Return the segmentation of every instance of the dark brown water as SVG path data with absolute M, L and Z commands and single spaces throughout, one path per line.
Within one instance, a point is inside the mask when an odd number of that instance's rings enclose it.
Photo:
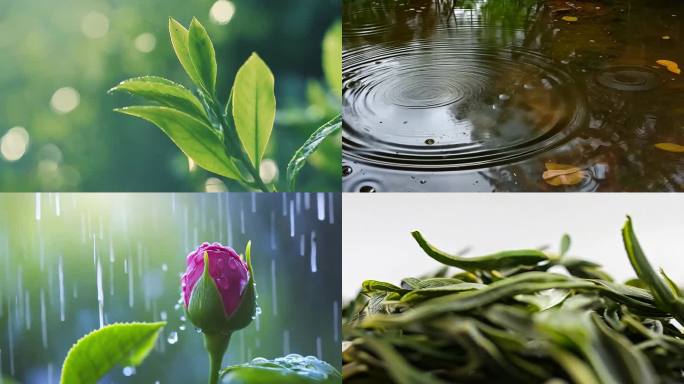
M 684 77 L 655 62 L 666 59 L 684 65 L 684 1 L 556 1 L 510 0 L 471 1 L 431 0 L 345 0 L 343 12 L 343 104 L 344 132 L 343 187 L 348 191 L 684 191 L 684 154 L 660 149 L 655 144 L 669 143 L 684 145 Z M 564 179 L 543 176 L 548 163 L 565 164 L 571 174 Z

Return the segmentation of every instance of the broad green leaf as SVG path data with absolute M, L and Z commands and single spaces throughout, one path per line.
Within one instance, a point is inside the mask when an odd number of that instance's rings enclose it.
M 422 249 L 432 258 L 443 264 L 463 269 L 469 271 L 482 269 L 491 270 L 522 265 L 535 265 L 540 262 L 548 260 L 547 256 L 541 251 L 532 249 L 528 250 L 520 250 L 506 251 L 484 256 L 476 257 L 462 257 L 448 254 L 436 248 L 426 241 L 419 231 L 413 231 L 412 235 Z
M 222 142 L 213 129 L 203 122 L 185 113 L 167 107 L 151 106 L 137 106 L 118 109 L 116 111 L 141 118 L 151 122 L 156 125 L 189 157 L 199 166 L 211 172 L 233 179 L 240 179 L 240 174 L 232 160 L 226 155 Z
M 91 384 L 96 382 L 110 370 L 117 365 L 128 366 L 136 366 L 142 363 L 153 347 L 165 322 L 155 323 L 121 323 L 108 325 L 90 333 L 82 338 L 69 350 L 62 369 L 61 384 Z
M 108 92 L 119 92 L 123 91 L 156 102 L 160 104 L 180 111 L 190 115 L 200 120 L 208 122 L 208 118 L 206 113 L 199 100 L 187 89 L 181 85 L 160 77 L 152 76 L 146 76 L 125 80 L 114 87 Z
M 266 149 L 272 130 L 275 118 L 276 104 L 274 89 L 274 77 L 267 65 L 255 52 L 248 59 L 237 72 L 232 92 L 232 114 L 238 136 L 248 156 L 258 171 L 260 161 Z
M 327 32 L 323 41 L 323 67 L 327 82 L 336 95 L 341 98 L 342 90 L 342 24 L 338 20 Z
M 182 66 L 190 78 L 197 86 L 202 86 L 201 78 L 196 70 L 190 57 L 188 46 L 188 30 L 173 18 L 169 18 L 169 32 L 173 48 Z
M 295 153 L 287 166 L 287 177 L 290 191 L 294 191 L 296 182 L 297 175 L 308 159 L 325 139 L 341 129 L 341 116 L 340 114 L 317 129 Z
M 226 368 L 221 372 L 222 378 L 221 383 L 228 384 L 252 384 L 257 383 L 280 384 L 334 384 L 341 383 L 342 377 L 338 371 L 331 365 L 312 356 L 303 356 L 293 354 L 269 360 L 262 358 L 255 358 L 251 362 Z
M 214 95 L 216 82 L 217 70 L 217 66 L 214 47 L 206 30 L 197 19 L 193 18 L 190 27 L 188 37 L 188 51 L 190 59 L 200 80 L 203 87 L 210 95 Z

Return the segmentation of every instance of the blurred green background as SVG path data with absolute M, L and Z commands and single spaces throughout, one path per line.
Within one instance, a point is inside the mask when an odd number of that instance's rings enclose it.
M 231 246 L 242 254 L 248 240 L 252 240 L 252 259 L 261 315 L 247 328 L 233 335 L 224 365 L 241 363 L 256 357 L 272 358 L 290 353 L 318 356 L 340 369 L 339 310 L 341 291 L 341 196 L 335 193 L 287 194 L 265 193 L 191 194 L 0 194 L 0 262 L 3 266 L 0 276 L 0 383 L 5 376 L 25 384 L 58 383 L 61 365 L 69 348 L 83 335 L 99 327 L 97 264 L 101 265 L 104 323 L 166 320 L 168 324 L 154 350 L 132 377 L 125 377 L 122 367 L 115 368 L 101 383 L 205 383 L 209 363 L 200 336 L 183 317 L 184 311 L 178 304 L 180 296 L 180 274 L 185 271 L 185 256 L 200 243 L 217 241 Z
M 257 51 L 275 73 L 278 110 L 274 131 L 261 172 L 269 179 L 284 180 L 284 166 L 292 154 L 317 127 L 339 112 L 340 100 L 326 85 L 321 64 L 321 45 L 326 32 L 339 21 L 340 0 L 144 0 L 66 0 L 56 3 L 50 0 L 0 1 L 0 178 L 0 191 L 202 191 L 239 190 L 239 186 L 190 165 L 187 159 L 160 130 L 148 123 L 114 113 L 111 109 L 137 101 L 126 95 L 107 95 L 107 90 L 126 78 L 143 75 L 160 75 L 189 86 L 189 82 L 173 52 L 167 33 L 168 17 L 173 17 L 187 25 L 194 15 L 205 25 L 216 47 L 219 67 L 218 88 L 220 99 L 226 101 L 236 71 L 252 51 Z M 297 183 L 299 190 L 336 191 L 340 189 L 340 136 L 328 140 L 305 168 Z

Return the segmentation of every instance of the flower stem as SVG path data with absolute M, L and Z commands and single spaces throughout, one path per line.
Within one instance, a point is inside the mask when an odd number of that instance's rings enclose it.
M 204 333 L 204 344 L 209 356 L 210 367 L 208 384 L 217 384 L 224 354 L 228 346 L 231 334 L 213 333 L 214 334 Z

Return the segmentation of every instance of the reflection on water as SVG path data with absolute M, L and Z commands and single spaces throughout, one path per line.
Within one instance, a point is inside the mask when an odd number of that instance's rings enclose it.
M 448 190 L 511 191 L 541 190 L 558 191 L 651 191 L 684 189 L 684 159 L 681 154 L 656 148 L 657 143 L 684 144 L 684 81 L 656 60 L 684 61 L 683 28 L 684 4 L 675 1 L 629 2 L 505 0 L 490 1 L 416 0 L 349 0 L 344 3 L 343 45 L 344 189 L 348 191 Z M 543 178 L 548 163 L 559 163 L 580 171 L 571 183 L 555 183 Z
M 138 368 L 120 367 L 103 379 L 101 383 L 196 383 L 205 380 L 207 363 L 201 337 L 186 319 L 180 301 L 180 275 L 185 269 L 185 256 L 200 243 L 217 241 L 243 252 L 247 240 L 252 240 L 252 257 L 259 304 L 253 323 L 233 336 L 224 364 L 244 363 L 255 357 L 273 358 L 293 353 L 318 356 L 336 366 L 340 365 L 339 328 L 341 242 L 339 219 L 342 207 L 339 194 L 310 193 L 302 194 L 230 194 L 0 194 L 0 373 L 0 384 L 6 377 L 25 384 L 57 383 L 64 358 L 71 345 L 83 335 L 106 324 L 134 321 L 168 321 L 152 355 Z

